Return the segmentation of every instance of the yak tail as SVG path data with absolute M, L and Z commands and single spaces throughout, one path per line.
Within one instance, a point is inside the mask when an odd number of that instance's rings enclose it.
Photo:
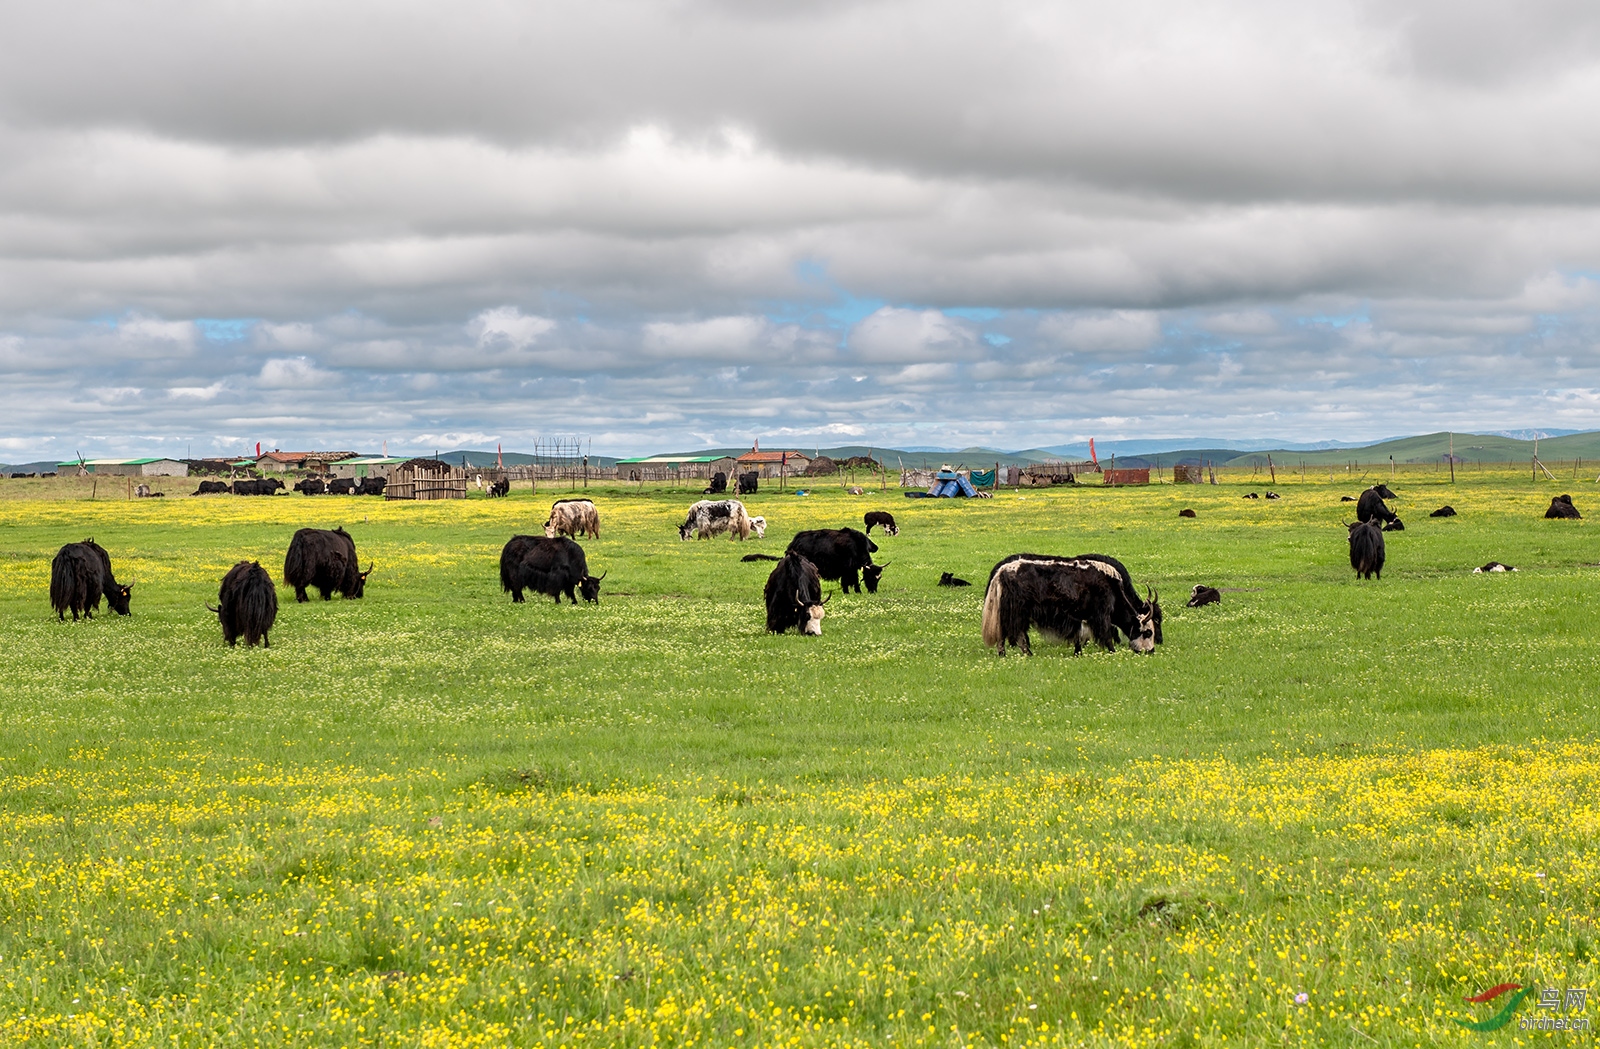
M 50 595 L 52 608 L 58 612 L 69 609 L 72 605 L 72 600 L 77 588 L 77 575 L 73 559 L 58 554 L 52 564 Z
M 307 585 L 312 577 L 305 563 L 305 552 L 303 548 L 307 545 L 300 536 L 296 536 L 291 542 L 285 556 L 283 579 L 286 584 L 292 586 Z
M 1002 642 L 1001 612 L 1002 592 L 1006 581 L 1012 573 L 1003 570 L 995 573 L 989 582 L 984 601 L 982 619 L 982 640 L 986 647 L 996 647 Z

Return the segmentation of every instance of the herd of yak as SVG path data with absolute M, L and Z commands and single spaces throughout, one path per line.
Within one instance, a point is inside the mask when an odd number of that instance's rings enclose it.
M 1149 653 L 1163 641 L 1159 595 L 1148 589 L 1141 597 L 1128 569 L 1115 558 L 1094 553 L 1068 557 L 1023 553 L 1003 558 L 990 572 L 982 607 L 982 641 L 1003 656 L 1008 645 L 1031 656 L 1030 628 L 1072 643 L 1076 654 L 1089 642 L 1114 651 L 1120 631 L 1134 652 Z M 874 563 L 873 527 L 892 537 L 900 533 L 891 513 L 873 510 L 864 516 L 865 532 L 851 527 L 797 532 L 782 556 L 750 554 L 742 561 L 777 561 L 764 586 L 767 631 L 820 635 L 824 611 L 823 580 L 837 581 L 843 591 L 876 593 L 886 563 Z M 602 576 L 592 576 L 577 537 L 599 538 L 599 511 L 589 499 L 562 499 L 553 505 L 542 536 L 516 535 L 505 544 L 500 559 L 501 588 L 522 604 L 525 590 L 560 599 L 598 603 Z M 343 529 L 302 528 L 294 534 L 284 560 L 283 580 L 303 603 L 314 588 L 325 602 L 335 594 L 360 599 L 373 566 L 361 571 L 354 539 Z M 59 620 L 89 618 L 104 599 L 118 615 L 129 615 L 132 586 L 116 581 L 108 552 L 91 539 L 63 546 L 52 562 L 50 598 Z M 226 643 L 269 646 L 278 604 L 275 582 L 260 562 L 240 561 L 222 577 L 217 606 L 206 605 L 217 616 Z M 1350 562 L 1359 579 L 1380 579 L 1385 559 L 1384 532 L 1405 529 L 1384 501 L 1397 496 L 1380 483 L 1356 497 L 1358 521 L 1348 525 Z M 678 532 L 682 540 L 723 534 L 740 538 L 764 535 L 765 519 L 751 516 L 738 500 L 696 501 Z M 1546 518 L 1581 518 L 1568 494 L 1554 497 Z M 1187 604 L 1192 608 L 1221 601 L 1220 590 L 1196 585 Z M 1513 567 L 1492 561 L 1474 572 L 1516 571 Z M 969 586 L 946 571 L 939 585 Z M 1429 516 L 1455 516 L 1454 508 L 1443 506 Z

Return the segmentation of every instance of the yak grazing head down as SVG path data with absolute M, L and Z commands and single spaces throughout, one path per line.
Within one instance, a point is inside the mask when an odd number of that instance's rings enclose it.
M 105 597 L 110 607 L 116 614 L 124 616 L 130 615 L 130 604 L 132 585 L 115 585 L 105 591 Z
M 824 605 L 827 599 L 823 599 L 823 603 L 809 604 L 805 601 L 802 591 L 796 590 L 796 603 L 798 608 L 802 610 L 805 618 L 802 627 L 802 635 L 821 636 L 822 632 L 821 623 L 825 613 Z
M 599 603 L 600 584 L 607 572 L 598 577 L 584 575 L 579 584 L 579 591 L 582 597 L 586 602 Z
M 1162 624 L 1163 613 L 1159 601 L 1159 593 L 1147 587 L 1147 599 L 1145 613 L 1141 617 L 1141 623 L 1147 618 L 1151 626 L 1154 643 L 1158 645 L 1163 643 Z
M 869 564 L 863 567 L 862 576 L 868 593 L 876 593 L 883 570 L 888 566 L 889 561 L 882 564 Z
M 374 569 L 375 565 L 370 565 L 366 572 L 357 572 L 355 580 L 350 590 L 345 596 L 352 598 L 362 598 L 364 595 L 364 587 L 367 577 L 371 574 Z

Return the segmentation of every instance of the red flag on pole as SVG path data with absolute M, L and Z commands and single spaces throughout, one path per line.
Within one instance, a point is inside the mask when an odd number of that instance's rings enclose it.
M 261 446 L 260 442 L 256 442 L 256 457 L 259 458 L 261 454 Z
M 1098 462 L 1095 451 L 1094 444 L 1094 440 L 1091 436 L 1089 443 L 1089 447 L 1091 459 L 1097 467 L 1098 466 Z
M 497 468 L 503 468 L 503 464 L 502 445 L 497 443 Z

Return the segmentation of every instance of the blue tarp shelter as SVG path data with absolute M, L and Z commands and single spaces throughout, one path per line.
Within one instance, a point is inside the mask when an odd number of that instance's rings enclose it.
M 954 471 L 947 469 L 942 469 L 935 475 L 935 479 L 928 489 L 928 496 L 953 498 L 959 496 L 976 497 L 978 493 L 967 479 Z

